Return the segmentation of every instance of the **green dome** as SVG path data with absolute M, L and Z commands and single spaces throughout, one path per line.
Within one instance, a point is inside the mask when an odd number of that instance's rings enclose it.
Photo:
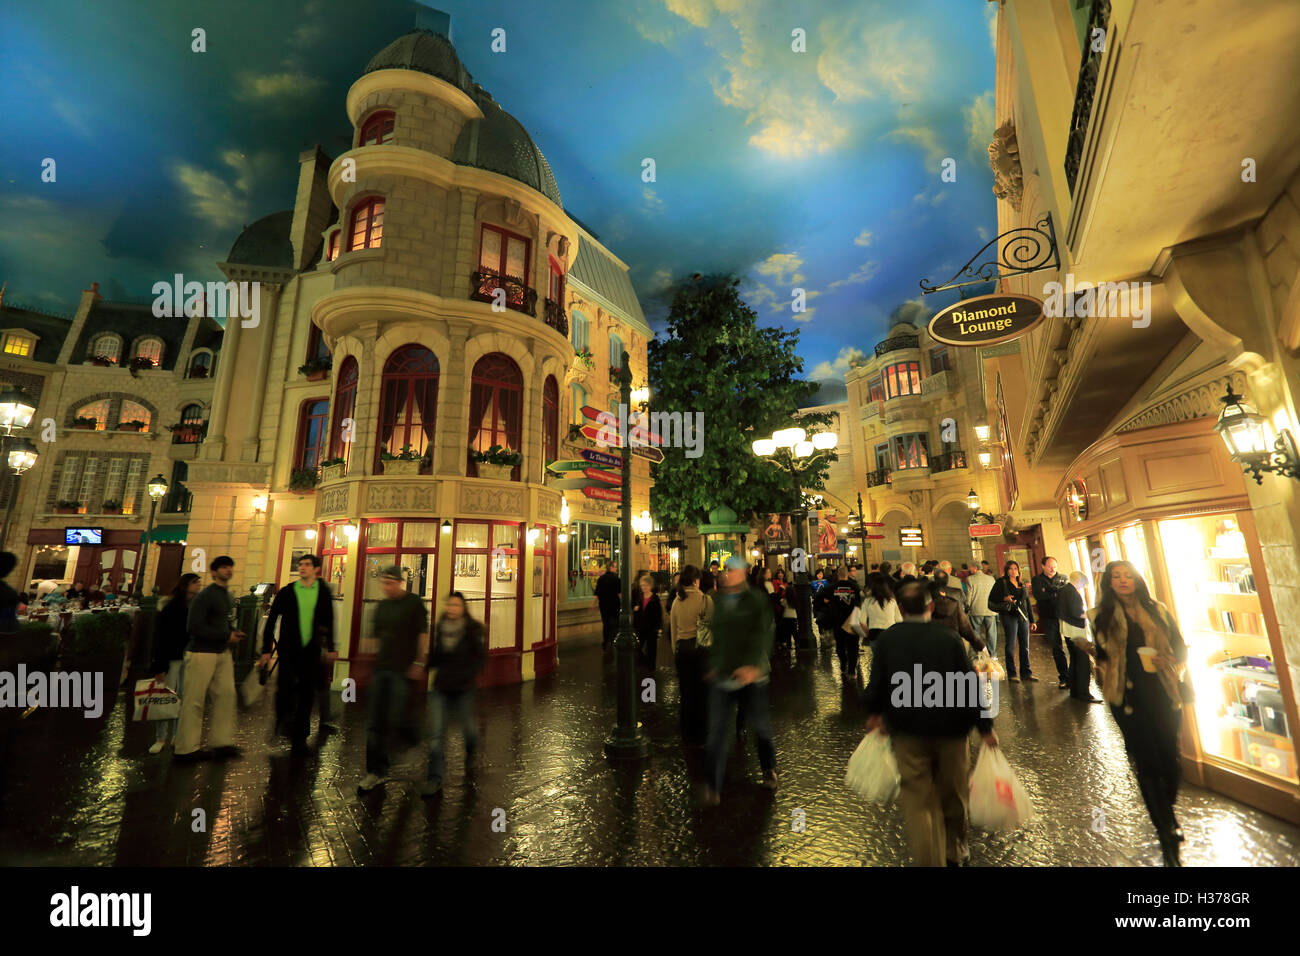
M 488 93 L 476 84 L 472 96 L 484 115 L 482 120 L 471 120 L 463 126 L 450 159 L 459 165 L 471 166 L 500 174 L 524 183 L 544 195 L 558 206 L 562 206 L 560 192 L 547 160 L 518 120 L 499 106 Z
M 709 524 L 714 525 L 735 524 L 737 521 L 737 515 L 733 510 L 726 506 L 721 506 L 710 511 L 709 516 Z
M 461 62 L 449 38 L 430 30 L 416 30 L 395 40 L 372 58 L 363 72 L 368 73 L 385 69 L 405 69 L 429 74 L 445 81 L 472 95 L 474 85 L 470 75 Z
M 226 261 L 233 264 L 255 265 L 283 269 L 293 269 L 293 249 L 290 237 L 293 214 L 292 209 L 271 214 L 245 227 L 233 245 Z

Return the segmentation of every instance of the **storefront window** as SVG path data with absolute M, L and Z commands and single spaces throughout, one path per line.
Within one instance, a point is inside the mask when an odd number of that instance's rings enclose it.
M 1120 534 L 1124 558 L 1134 565 L 1144 580 L 1149 580 L 1147 564 L 1144 532 L 1141 525 L 1132 525 L 1121 530 Z
M 456 521 L 452 590 L 463 593 L 470 614 L 484 623 L 488 636 L 490 650 L 516 648 L 518 631 L 519 557 L 520 525 L 506 522 L 472 522 Z
M 532 634 L 536 636 L 539 642 L 549 642 L 554 640 L 555 604 L 555 551 L 556 529 L 535 525 L 538 532 L 535 543 L 532 582 L 532 599 L 529 603 L 529 612 L 532 618 Z
M 1207 754 L 1294 782 L 1296 778 L 1295 750 L 1281 695 L 1277 663 L 1273 659 L 1254 569 L 1235 516 L 1220 515 L 1159 521 L 1158 534 L 1180 630 L 1188 646 L 1188 665 L 1196 694 L 1195 715 L 1202 748 Z
M 369 623 L 373 620 L 374 606 L 385 597 L 380 576 L 387 567 L 396 566 L 402 568 L 406 589 L 424 600 L 432 620 L 436 615 L 436 553 L 440 523 L 436 518 L 403 520 L 394 519 L 366 521 L 362 558 L 364 578 L 360 654 L 377 653 L 378 646 Z
M 1076 539 L 1069 544 L 1073 561 L 1075 568 L 1083 573 L 1086 579 L 1084 596 L 1086 606 L 1090 608 L 1095 605 L 1094 584 L 1089 552 L 1086 539 Z
M 1103 544 L 1107 562 L 1123 560 L 1123 555 L 1120 548 L 1118 534 L 1114 531 L 1110 531 L 1103 534 Z
M 613 525 L 578 522 L 576 534 L 572 534 L 568 543 L 568 575 L 567 600 L 575 600 L 593 597 L 596 580 L 603 574 L 607 563 L 618 560 L 617 550 L 620 546 L 620 527 Z

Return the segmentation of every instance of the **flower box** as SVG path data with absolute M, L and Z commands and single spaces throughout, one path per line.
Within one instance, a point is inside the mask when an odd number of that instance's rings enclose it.
M 408 460 L 396 458 L 383 461 L 384 475 L 416 475 L 420 474 L 421 459 Z
M 328 370 L 322 370 L 324 369 L 305 373 L 306 380 L 314 382 L 324 380 L 329 373 Z
M 96 420 L 83 420 L 79 419 L 74 421 L 72 427 L 78 430 L 96 430 L 98 423 Z
M 60 506 L 56 506 L 55 511 L 56 514 L 70 515 L 79 513 L 79 507 Z
M 137 432 L 142 431 L 144 426 L 142 422 L 134 421 L 128 422 L 120 422 L 117 426 L 117 430 L 122 431 Z
M 479 477 L 506 481 L 510 480 L 514 466 L 508 465 L 492 464 L 484 461 L 477 463 L 477 471 Z

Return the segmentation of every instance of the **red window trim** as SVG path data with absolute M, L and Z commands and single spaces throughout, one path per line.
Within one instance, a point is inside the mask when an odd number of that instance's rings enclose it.
M 327 236 L 326 253 L 326 261 L 333 261 L 338 258 L 341 233 L 341 228 L 336 228 Z
M 560 402 L 558 380 L 552 375 L 548 375 L 543 384 L 543 450 L 544 466 L 558 458 Z M 549 399 L 548 391 L 554 388 L 554 400 Z
M 321 430 L 318 437 L 317 452 L 317 460 L 314 467 L 318 467 L 328 447 L 327 432 L 329 417 L 329 395 L 304 399 L 300 405 L 298 416 L 298 427 L 295 443 L 293 460 L 295 469 L 309 468 L 305 461 L 308 420 L 315 417 L 308 414 L 310 407 L 322 401 L 327 405 L 321 417 Z
M 345 458 L 345 468 L 350 464 L 350 450 L 353 443 L 342 441 L 342 420 L 354 416 L 359 376 L 359 364 L 354 356 L 346 356 L 341 364 L 338 376 L 334 398 L 332 421 L 329 444 L 329 458 Z
M 391 143 L 395 135 L 395 110 L 381 108 L 373 111 L 363 119 L 358 128 L 356 147 L 361 147 L 367 145 L 385 145 Z M 366 140 L 366 134 L 370 127 L 385 118 L 392 122 L 392 128 L 387 131 L 388 139 L 384 141 L 385 132 L 381 126 L 375 143 L 368 144 Z
M 385 360 L 381 374 L 379 418 L 375 441 L 374 474 L 383 474 L 383 462 L 380 454 L 387 443 L 381 438 L 389 410 L 386 405 L 389 383 L 404 379 L 408 384 L 403 408 L 394 412 L 394 432 L 398 423 L 402 423 L 402 437 L 396 448 L 400 448 L 407 444 L 417 445 L 412 439 L 412 413 L 415 407 L 415 385 L 432 379 L 432 407 L 421 412 L 421 421 L 418 427 L 425 437 L 425 450 L 432 448 L 436 440 L 438 394 L 440 383 L 440 364 L 435 353 L 425 345 L 408 342 L 392 351 Z M 435 371 L 408 372 L 390 371 L 389 367 L 399 354 L 411 348 L 418 348 L 432 355 Z
M 363 249 L 378 248 L 382 247 L 382 237 L 383 225 L 382 218 L 386 204 L 385 196 L 380 195 L 371 195 L 357 201 L 351 208 L 348 219 L 349 236 L 347 242 L 347 251 L 357 251 Z M 363 245 L 355 245 L 357 222 L 358 216 L 364 212 L 368 215 Z M 373 246 L 371 241 L 376 218 L 380 218 L 378 239 Z
M 521 281 L 524 286 L 529 286 L 529 274 L 531 263 L 531 239 L 498 226 L 483 222 L 480 228 L 480 245 L 478 259 L 479 269 L 483 270 L 483 243 L 484 233 L 489 230 L 502 234 L 502 241 L 498 267 L 494 270 L 498 275 L 505 276 L 509 275 L 505 270 L 508 253 L 508 239 L 513 238 L 524 242 L 524 275 L 512 277 Z
M 482 451 L 495 443 L 522 453 L 523 431 L 524 379 L 522 370 L 512 357 L 505 353 L 496 352 L 483 355 L 476 361 L 471 373 L 469 439 L 469 450 L 467 454 L 467 474 L 471 477 L 478 477 L 477 464 L 468 453 L 475 450 L 475 438 L 480 439 L 477 443 Z M 491 389 L 492 424 L 490 436 L 485 443 L 478 431 L 478 423 L 474 421 L 475 396 L 479 387 Z M 479 371 L 482 363 L 495 356 L 500 356 L 511 363 L 518 377 L 518 383 L 508 383 L 496 378 L 491 378 Z M 511 423 L 508 415 L 501 416 L 501 397 L 503 392 L 517 393 L 517 416 L 514 423 L 516 433 L 512 435 Z M 512 470 L 511 481 L 520 481 L 521 464 Z M 504 437 L 499 440 L 499 433 Z

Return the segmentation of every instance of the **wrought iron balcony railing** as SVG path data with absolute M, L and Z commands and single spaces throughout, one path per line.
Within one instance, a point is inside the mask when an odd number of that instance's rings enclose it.
M 932 456 L 930 460 L 930 468 L 932 473 L 964 468 L 968 467 L 966 457 L 966 452 L 962 450 L 955 450 Z
M 198 444 L 206 437 L 207 421 L 199 423 L 182 423 L 172 427 L 172 444 Z
M 566 313 L 562 305 L 548 298 L 545 298 L 543 312 L 545 324 L 566 337 L 569 333 L 569 326 Z
M 1073 110 L 1069 126 L 1064 163 L 1068 187 L 1073 197 L 1082 159 L 1083 149 L 1092 115 L 1100 78 L 1100 67 L 1106 44 L 1092 42 L 1094 31 L 1099 30 L 1105 36 L 1110 19 L 1111 9 L 1109 0 L 1092 0 L 1076 87 Z
M 889 352 L 905 349 L 918 349 L 919 336 L 913 335 L 900 335 L 885 340 L 876 345 L 874 351 L 875 356 L 879 357 Z
M 489 271 L 476 271 L 471 274 L 471 287 L 470 298 L 479 301 L 494 302 L 498 288 L 503 290 L 505 295 L 505 305 L 512 310 L 519 311 L 535 317 L 537 294 L 536 290 L 526 285 L 521 279 Z
M 887 485 L 892 482 L 892 474 L 890 469 L 882 467 L 867 473 L 866 478 L 867 487 L 873 487 Z

